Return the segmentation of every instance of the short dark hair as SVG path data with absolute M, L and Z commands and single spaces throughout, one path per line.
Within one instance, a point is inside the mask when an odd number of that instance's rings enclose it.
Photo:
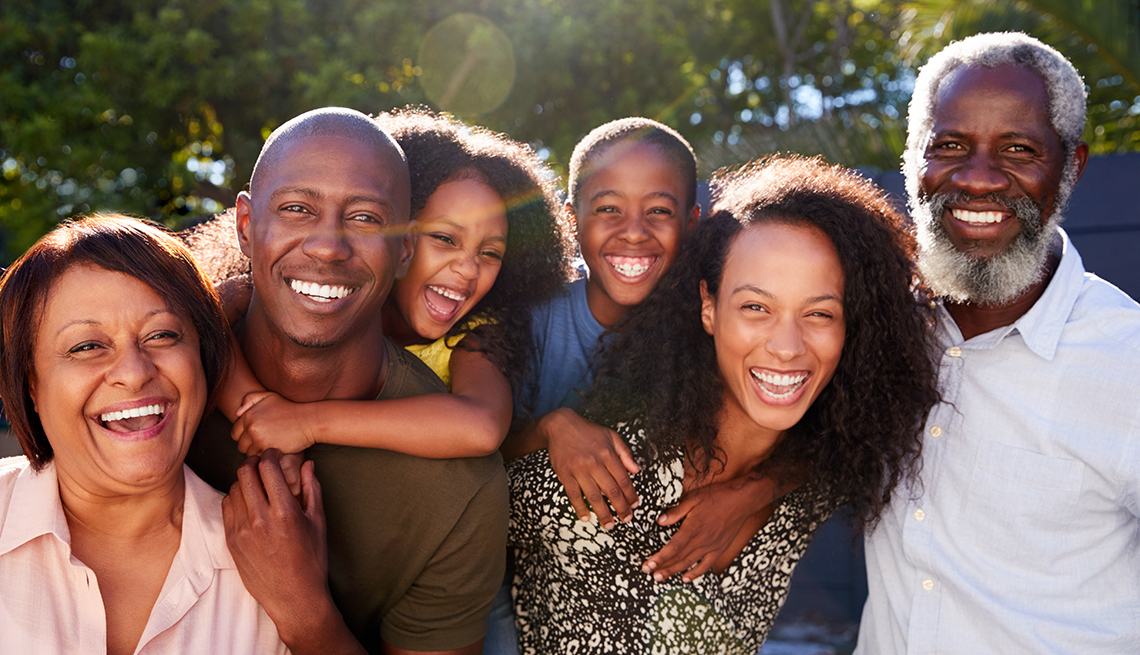
M 647 299 L 629 312 L 606 347 L 593 389 L 587 395 L 585 413 L 605 424 L 639 420 L 657 456 L 665 457 L 680 452 L 699 454 L 697 462 L 723 461 L 715 440 L 724 391 L 712 337 L 705 332 L 701 318 L 701 281 L 716 296 L 730 245 L 746 227 L 764 222 L 818 228 L 835 247 L 845 279 L 843 304 L 846 330 L 842 357 L 830 383 L 762 466 L 801 465 L 831 502 L 816 507 L 806 519 L 821 519 L 820 509 L 849 501 L 860 524 L 873 527 L 896 485 L 918 472 L 922 422 L 938 398 L 930 325 L 931 311 L 923 296 L 915 294 L 916 274 L 912 259 L 913 238 L 902 226 L 902 220 L 881 189 L 855 172 L 814 159 L 772 158 L 717 177 L 714 210 L 685 241 L 682 252 Z
M 38 241 L 0 277 L 0 394 L 9 423 L 33 469 L 39 470 L 53 459 L 54 454 L 31 400 L 29 383 L 34 373 L 34 348 L 47 294 L 55 281 L 74 266 L 89 265 L 132 276 L 150 287 L 174 310 L 190 320 L 197 331 L 208 394 L 207 408 L 212 405 L 229 366 L 230 344 L 217 294 L 184 245 L 161 227 L 121 215 L 108 214 L 88 216 L 64 223 Z
M 571 157 L 568 182 L 568 195 L 571 206 L 578 208 L 579 190 L 592 173 L 601 155 L 614 145 L 627 141 L 650 144 L 656 147 L 676 166 L 678 174 L 685 184 L 687 193 L 685 210 L 690 210 L 696 205 L 697 183 L 697 160 L 691 145 L 674 129 L 651 119 L 639 117 L 631 117 L 611 121 L 592 130 L 576 145 Z

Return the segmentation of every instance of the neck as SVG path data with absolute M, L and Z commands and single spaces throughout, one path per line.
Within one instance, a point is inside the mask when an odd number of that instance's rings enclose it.
M 718 420 L 719 424 L 716 442 L 724 457 L 724 470 L 718 473 L 719 467 L 710 469 L 714 479 L 733 479 L 747 474 L 768 457 L 785 435 L 786 431 L 769 429 L 758 425 L 742 412 L 744 411 L 730 399 L 726 399 Z
M 592 315 L 601 326 L 608 329 L 623 318 L 628 311 L 627 307 L 619 304 L 607 295 L 603 290 L 587 281 L 586 286 L 587 303 Z
M 407 321 L 394 298 L 394 294 L 390 294 L 383 306 L 381 314 L 382 319 L 383 333 L 397 345 L 404 347 L 415 344 L 424 343 L 430 343 L 430 341 L 420 336 Z
M 346 337 L 336 344 L 321 348 L 306 347 L 292 341 L 271 323 L 259 303 L 255 294 L 242 325 L 235 327 L 242 350 L 254 374 L 265 387 L 295 402 L 311 402 L 329 399 L 374 399 L 383 386 L 388 368 L 387 353 L 381 321 L 377 319 L 366 333 Z
M 1059 265 L 1062 252 L 1062 241 L 1059 234 L 1044 264 L 1044 274 L 1042 279 L 1030 286 L 1021 294 L 1009 302 L 999 305 L 985 305 L 985 304 L 946 302 L 945 307 L 966 340 L 1004 326 L 1010 325 L 1031 309 L 1042 296 L 1050 283 Z
M 57 468 L 60 498 L 73 540 L 95 537 L 123 542 L 138 541 L 166 533 L 171 529 L 180 531 L 185 497 L 185 479 L 181 466 L 161 484 L 144 492 L 114 495 L 90 490 Z

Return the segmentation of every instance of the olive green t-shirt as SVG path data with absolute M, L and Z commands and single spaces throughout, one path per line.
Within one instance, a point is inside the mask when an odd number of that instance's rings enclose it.
M 485 635 L 487 613 L 502 581 L 508 517 L 507 482 L 499 453 L 487 457 L 442 460 L 420 458 L 379 449 L 317 444 L 306 451 L 321 484 L 328 529 L 330 590 L 349 627 L 370 652 L 379 653 L 382 641 L 400 648 L 426 651 L 455 649 L 475 642 Z M 217 411 L 201 423 L 185 463 L 218 490 L 228 491 L 244 458 L 230 437 L 231 424 Z M 437 376 L 417 358 L 385 338 L 390 368 L 378 401 L 447 391 Z

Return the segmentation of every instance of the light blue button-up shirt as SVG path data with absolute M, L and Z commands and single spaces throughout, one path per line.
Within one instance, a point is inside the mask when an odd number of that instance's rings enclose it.
M 926 423 L 920 489 L 900 487 L 877 529 L 865 541 L 870 596 L 864 609 L 856 655 L 1067 653 L 1078 655 L 1140 653 L 1140 305 L 1110 284 L 1085 272 L 1079 255 L 1065 235 L 1062 262 L 1041 299 L 1013 324 L 966 340 L 944 308 L 939 307 L 940 387 L 944 401 L 931 412 Z

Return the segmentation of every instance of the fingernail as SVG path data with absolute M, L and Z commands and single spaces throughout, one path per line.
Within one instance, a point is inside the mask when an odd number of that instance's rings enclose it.
M 654 580 L 660 582 L 664 580 L 664 576 L 660 573 L 655 573 L 653 576 Z
M 621 517 L 621 521 L 627 523 L 631 522 L 633 517 L 631 513 Z
M 651 560 L 651 561 L 646 562 L 643 566 L 647 573 L 651 572 L 657 568 L 656 562 Z
M 657 519 L 657 523 L 660 524 L 664 524 L 667 519 L 667 515 L 665 514 L 661 514 Z
M 609 521 L 604 524 L 604 529 L 608 530 L 612 529 L 615 525 L 613 521 Z
M 631 505 L 631 506 L 634 510 L 640 506 L 640 499 L 636 499 Z
M 682 576 L 682 579 L 683 583 L 687 583 L 691 582 L 690 578 L 689 578 L 686 576 Z

